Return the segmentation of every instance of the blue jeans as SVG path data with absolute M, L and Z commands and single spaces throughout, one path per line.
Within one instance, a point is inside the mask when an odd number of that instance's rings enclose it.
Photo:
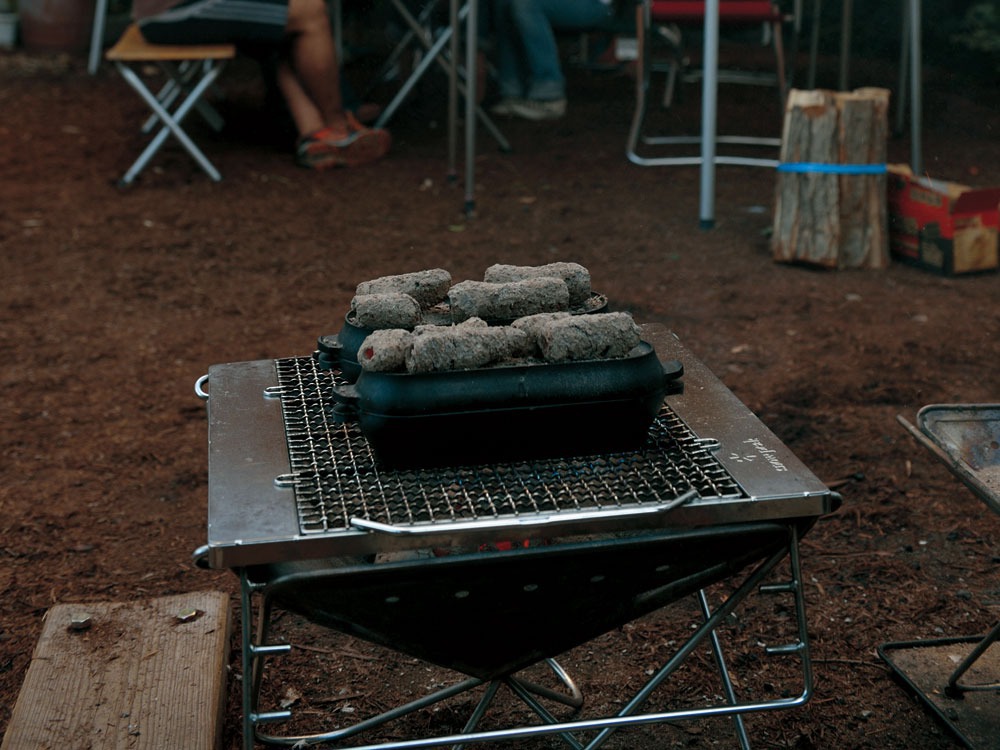
M 565 78 L 562 72 L 554 30 L 596 29 L 607 25 L 614 15 L 612 3 L 599 0 L 494 0 L 494 30 L 496 37 L 496 64 L 500 94 L 504 98 L 525 98 L 544 101 L 566 98 Z

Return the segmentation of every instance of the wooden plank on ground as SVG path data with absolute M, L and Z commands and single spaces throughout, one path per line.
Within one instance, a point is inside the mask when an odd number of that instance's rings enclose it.
M 218 746 L 225 698 L 225 677 L 231 625 L 229 596 L 220 592 L 199 592 L 124 603 L 60 604 L 49 610 L 0 750 L 81 750 L 158 750 L 176 748 L 212 750 Z M 72 622 L 89 616 L 89 627 L 74 629 Z

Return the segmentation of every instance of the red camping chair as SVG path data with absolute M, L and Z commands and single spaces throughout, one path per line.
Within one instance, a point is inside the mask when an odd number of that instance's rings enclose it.
M 642 133 L 647 107 L 648 92 L 653 72 L 665 72 L 667 78 L 662 103 L 665 108 L 672 102 L 677 82 L 695 80 L 701 77 L 700 71 L 688 69 L 683 52 L 682 27 L 703 28 L 705 16 L 705 2 L 696 0 L 640 0 L 637 6 L 636 29 L 638 44 L 636 106 L 626 152 L 630 160 L 643 166 L 663 164 L 697 164 L 697 157 L 671 157 L 651 158 L 639 156 L 636 151 L 640 143 L 649 145 L 695 144 L 700 142 L 700 137 L 677 137 L 647 138 Z M 718 78 L 719 83 L 735 83 L 776 85 L 783 102 L 788 87 L 783 36 L 785 26 L 791 24 L 797 33 L 801 16 L 800 10 L 801 0 L 794 0 L 794 9 L 787 13 L 773 0 L 719 0 L 719 24 L 721 29 L 762 25 L 765 39 L 774 49 L 776 68 L 773 74 L 732 70 L 719 70 Z M 719 143 L 761 146 L 780 146 L 780 139 L 723 136 L 718 138 Z M 667 60 L 654 62 L 654 43 L 666 41 L 669 52 Z

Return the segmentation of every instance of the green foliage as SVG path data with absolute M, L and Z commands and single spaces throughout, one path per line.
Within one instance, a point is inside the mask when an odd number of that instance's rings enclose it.
M 972 6 L 967 11 L 963 19 L 959 32 L 952 35 L 952 41 L 970 50 L 984 53 L 994 58 L 1000 70 L 1000 11 L 995 2 L 983 2 Z
M 926 64 L 943 67 L 952 71 L 993 80 L 1000 64 L 1000 0 L 921 0 L 922 11 L 921 26 L 923 57 Z M 907 4 L 904 0 L 889 2 L 854 3 L 854 15 L 851 29 L 853 54 L 859 58 L 866 56 L 878 59 L 895 60 L 899 58 L 903 22 Z M 835 1 L 822 3 L 820 23 L 820 44 L 822 52 L 829 55 L 838 55 L 840 40 L 842 3 Z M 812 3 L 806 2 L 807 10 Z

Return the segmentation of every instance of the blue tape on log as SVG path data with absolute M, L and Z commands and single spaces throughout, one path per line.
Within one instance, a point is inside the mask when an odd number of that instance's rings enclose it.
M 884 174 L 888 171 L 886 164 L 835 164 L 804 162 L 779 163 L 776 169 L 780 172 L 833 174 L 846 175 L 871 175 Z

